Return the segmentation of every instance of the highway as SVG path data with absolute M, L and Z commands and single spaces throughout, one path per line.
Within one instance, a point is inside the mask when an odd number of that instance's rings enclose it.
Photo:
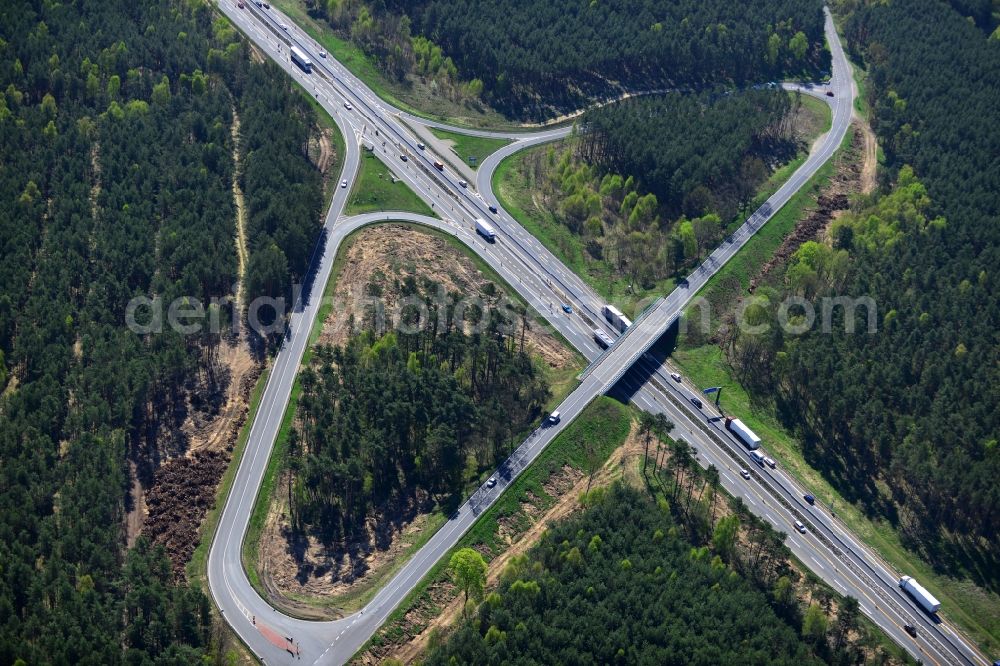
M 369 143 L 388 167 L 434 208 L 442 219 L 390 212 L 345 218 L 342 214 L 350 188 L 338 189 L 325 222 L 326 241 L 316 254 L 314 291 L 321 294 L 342 239 L 363 225 L 400 219 L 449 231 L 480 255 L 577 349 L 593 362 L 576 390 L 559 407 L 564 419 L 558 426 L 537 429 L 498 470 L 499 483 L 492 489 L 480 488 L 360 613 L 332 622 L 315 622 L 289 617 L 271 608 L 251 586 L 242 565 L 242 545 L 254 503 L 320 300 L 314 295 L 295 306 L 283 345 L 276 356 L 248 442 L 218 526 L 209 557 L 209 585 L 214 600 L 240 638 L 266 663 L 284 663 L 295 657 L 313 663 L 343 663 L 356 652 L 423 577 L 531 460 L 596 396 L 616 385 L 633 390 L 632 400 L 643 409 L 665 413 L 698 450 L 701 464 L 716 464 L 726 490 L 744 499 L 752 511 L 791 535 L 786 542 L 798 558 L 837 589 L 860 599 L 863 611 L 911 653 L 929 663 L 987 663 L 946 625 L 929 620 L 894 584 L 898 576 L 849 535 L 831 515 L 802 501 L 803 490 L 781 471 L 751 468 L 746 451 L 729 435 L 711 409 L 695 410 L 688 401 L 698 388 L 677 383 L 645 353 L 702 285 L 835 153 L 849 125 L 854 93 L 849 68 L 828 15 L 827 32 L 834 56 L 830 99 L 822 86 L 809 91 L 832 104 L 834 126 L 787 183 L 688 278 L 688 284 L 655 303 L 609 351 L 603 352 L 592 339 L 593 327 L 618 335 L 600 316 L 601 299 L 503 210 L 491 215 L 492 175 L 501 158 L 525 147 L 566 136 L 569 127 L 523 135 L 481 164 L 474 188 L 461 188 L 458 175 L 433 169 L 434 153 L 419 149 L 402 116 L 332 59 L 318 57 L 319 47 L 284 16 L 252 6 L 240 10 L 234 0 L 221 0 L 217 5 L 261 51 L 280 65 L 330 112 L 344 136 L 347 149 L 343 177 L 351 186 L 356 176 L 363 142 Z M 315 71 L 308 75 L 288 61 L 289 43 L 295 43 L 312 57 Z M 473 222 L 476 217 L 489 217 L 499 231 L 496 243 L 488 243 L 474 233 Z M 811 527 L 806 536 L 789 529 L 797 517 Z M 901 630 L 907 621 L 920 627 L 916 640 Z M 742 466 L 755 471 L 749 482 L 739 475 Z M 572 315 L 558 307 L 564 302 L 574 306 Z

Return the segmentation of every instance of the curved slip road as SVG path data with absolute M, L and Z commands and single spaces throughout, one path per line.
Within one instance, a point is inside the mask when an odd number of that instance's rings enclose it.
M 288 617 L 272 609 L 249 585 L 239 554 L 250 513 L 320 300 L 315 297 L 298 306 L 291 318 L 288 335 L 277 356 L 230 496 L 220 519 L 209 562 L 209 583 L 214 599 L 238 634 L 266 664 L 293 660 L 336 664 L 348 660 L 431 567 L 472 524 L 476 516 L 508 486 L 505 475 L 513 478 L 579 411 L 634 359 L 652 380 L 627 375 L 620 385 L 634 385 L 632 399 L 644 409 L 664 412 L 677 423 L 690 426 L 688 439 L 702 450 L 703 465 L 711 461 L 722 471 L 723 486 L 746 499 L 752 510 L 785 531 L 794 517 L 802 515 L 801 489 L 779 472 L 755 476 L 750 483 L 731 473 L 747 455 L 709 415 L 683 406 L 691 389 L 668 382 L 665 371 L 640 353 L 625 353 L 657 333 L 690 296 L 675 291 L 647 314 L 660 317 L 630 330 L 639 343 L 616 344 L 604 358 L 590 335 L 593 325 L 612 331 L 599 315 L 602 300 L 501 210 L 493 217 L 500 233 L 496 244 L 486 244 L 472 232 L 472 220 L 488 216 L 487 202 L 459 185 L 455 174 L 433 170 L 433 153 L 417 149 L 416 140 L 401 123 L 399 112 L 385 104 L 338 63 L 316 57 L 320 48 L 284 17 L 250 7 L 242 11 L 230 0 L 218 4 L 242 31 L 305 87 L 335 118 L 348 146 L 344 178 L 353 183 L 360 153 L 358 142 L 368 143 L 390 168 L 446 219 L 442 220 L 401 213 L 379 213 L 339 220 L 348 190 L 338 190 L 326 222 L 327 243 L 318 257 L 314 283 L 321 294 L 340 241 L 355 228 L 391 218 L 425 224 L 454 233 L 490 263 L 543 316 L 589 359 L 598 359 L 579 388 L 559 407 L 565 417 L 559 427 L 536 431 L 500 469 L 500 483 L 491 491 L 481 488 L 443 528 L 402 569 L 359 614 L 333 622 L 311 622 Z M 961 639 L 937 640 L 950 629 L 932 625 L 913 642 L 901 630 L 901 621 L 911 620 L 912 610 L 891 583 L 893 575 L 838 525 L 817 510 L 810 520 L 821 542 L 794 534 L 787 543 L 801 560 L 840 591 L 860 598 L 863 611 L 912 653 L 934 663 L 979 663 Z M 769 218 L 838 147 L 848 124 L 853 91 L 847 64 L 828 15 L 827 30 L 834 56 L 833 99 L 825 98 L 823 87 L 806 91 L 821 96 L 834 106 L 834 126 L 803 166 L 772 199 L 770 213 L 758 211 L 714 257 L 691 276 L 691 294 Z M 484 163 L 479 176 L 480 190 L 490 197 L 489 177 L 501 157 L 521 148 L 564 136 L 569 127 L 524 136 Z M 311 54 L 317 69 L 310 76 L 287 61 L 290 42 Z M 557 309 L 560 298 L 573 303 L 578 309 L 571 317 Z M 872 580 L 873 562 L 882 572 Z

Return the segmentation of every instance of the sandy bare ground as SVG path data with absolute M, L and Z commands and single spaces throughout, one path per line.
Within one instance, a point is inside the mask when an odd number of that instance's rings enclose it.
M 869 194 L 874 191 L 877 184 L 877 140 L 870 126 L 865 121 L 855 121 L 861 131 L 864 141 L 863 159 L 860 177 L 860 191 L 864 194 Z
M 222 338 L 214 349 L 205 352 L 194 388 L 186 397 L 186 416 L 177 433 L 169 433 L 170 437 L 185 443 L 182 455 L 169 460 L 169 447 L 163 446 L 165 461 L 157 471 L 149 488 L 143 487 L 134 463 L 130 463 L 129 511 L 125 515 L 126 544 L 131 546 L 142 531 L 155 541 L 166 539 L 182 541 L 196 534 L 208 507 L 199 499 L 194 507 L 179 501 L 170 502 L 162 499 L 165 492 L 190 498 L 214 497 L 214 491 L 248 415 L 250 394 L 263 367 L 251 350 L 245 333 L 235 338 Z M 236 213 L 234 224 L 234 246 L 238 260 L 237 302 L 242 299 L 242 283 L 247 261 L 244 199 L 236 177 L 238 167 L 234 172 L 232 188 Z M 232 131 L 234 150 L 233 159 L 237 168 L 240 161 L 239 140 L 240 120 L 234 109 Z M 176 572 L 186 563 L 185 548 L 168 548 Z M 151 497 L 156 500 L 155 520 L 149 521 Z
M 428 526 L 429 513 L 420 513 L 417 506 L 406 507 L 402 519 L 387 520 L 370 516 L 366 526 L 366 539 L 332 549 L 311 537 L 295 541 L 290 527 L 286 489 L 288 476 L 283 474 L 270 507 L 260 541 L 260 579 L 272 603 L 282 610 L 300 617 L 319 619 L 335 619 L 352 610 L 348 598 L 372 587 L 374 577 L 388 573 Z M 382 549 L 374 545 L 379 542 L 387 542 L 388 546 Z M 325 602 L 321 606 L 311 600 Z M 337 604 L 341 599 L 345 602 L 344 606 Z
M 292 543 L 285 486 L 282 481 L 272 502 L 260 542 L 259 565 L 262 583 L 272 602 L 289 612 L 308 617 L 338 617 L 345 609 L 337 601 L 356 596 L 393 567 L 426 526 L 428 517 L 421 507 L 408 506 L 389 520 L 370 518 L 368 527 L 369 543 L 341 544 L 334 548 L 325 546 L 311 536 Z M 488 280 L 471 259 L 442 239 L 403 225 L 379 225 L 361 230 L 347 250 L 334 292 L 334 305 L 320 332 L 319 344 L 344 345 L 350 337 L 352 316 L 358 331 L 367 307 L 365 298 L 371 284 L 377 284 L 388 322 L 400 299 L 400 286 L 407 277 L 413 277 L 419 285 L 426 278 L 443 286 L 445 294 L 457 293 L 485 298 Z M 553 368 L 563 369 L 576 363 L 574 355 L 552 336 L 539 330 L 528 329 L 525 345 Z M 376 526 L 381 547 L 374 548 Z
M 775 275 L 781 274 L 777 269 L 786 265 L 791 256 L 807 241 L 818 240 L 829 242 L 828 235 L 833 221 L 850 209 L 850 197 L 864 190 L 865 169 L 868 164 L 869 145 L 875 145 L 873 135 L 870 144 L 866 136 L 867 124 L 855 120 L 851 128 L 854 134 L 851 146 L 835 158 L 835 171 L 829 182 L 822 189 L 818 195 L 815 204 L 805 209 L 802 218 L 798 221 L 794 230 L 789 234 L 771 257 L 751 280 L 749 289 L 752 293 L 760 284 L 765 284 Z M 871 178 L 874 179 L 874 165 L 872 168 Z M 874 160 L 874 147 L 871 154 Z M 874 188 L 874 180 L 870 187 Z
M 637 428 L 634 423 L 632 430 L 621 447 L 614 451 L 592 479 L 578 470 L 567 466 L 549 478 L 543 486 L 547 493 L 559 499 L 545 511 L 540 511 L 532 501 L 522 503 L 522 511 L 534 521 L 527 530 L 515 535 L 504 529 L 512 521 L 501 521 L 500 529 L 510 547 L 490 561 L 487 573 L 487 593 L 496 587 L 503 571 L 512 559 L 527 552 L 553 523 L 566 518 L 582 508 L 579 499 L 586 490 L 610 485 L 615 479 L 624 478 L 630 483 L 641 483 L 640 471 L 644 448 L 643 440 L 637 435 Z M 387 654 L 379 655 L 380 659 L 392 657 L 408 664 L 419 660 L 426 650 L 432 635 L 448 631 L 460 617 L 464 604 L 464 597 L 453 590 L 452 596 L 439 615 L 430 621 L 424 630 L 407 641 L 398 645 Z M 379 663 L 375 658 L 362 663 Z M 529 500 L 538 499 L 529 493 Z
M 353 316 L 357 330 L 363 320 L 368 301 L 368 286 L 376 282 L 382 291 L 379 300 L 386 311 L 386 320 L 391 321 L 393 311 L 399 304 L 399 284 L 408 276 L 412 276 L 419 282 L 426 278 L 443 286 L 445 294 L 457 293 L 483 297 L 489 280 L 468 257 L 442 239 L 402 225 L 380 225 L 362 230 L 347 252 L 334 294 L 334 307 L 325 323 L 319 340 L 320 344 L 343 345 L 351 335 L 350 323 Z M 529 329 L 526 338 L 527 345 L 553 368 L 567 368 L 574 362 L 574 355 L 555 338 L 539 330 Z

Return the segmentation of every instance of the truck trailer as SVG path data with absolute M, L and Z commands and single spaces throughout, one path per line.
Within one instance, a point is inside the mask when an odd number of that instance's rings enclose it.
M 481 218 L 476 218 L 476 231 L 488 241 L 493 242 L 496 237 L 496 232 L 492 225 Z
M 291 60 L 301 68 L 305 73 L 311 73 L 312 69 L 312 61 L 305 53 L 296 46 L 292 46 L 290 50 Z
M 614 306 L 609 304 L 605 304 L 602 309 L 602 313 L 609 323 L 616 328 L 619 332 L 623 332 L 631 325 L 631 321 L 617 308 Z
M 759 448 L 762 440 L 739 419 L 727 417 L 725 423 L 726 427 L 738 437 L 748 449 L 753 450 Z
M 927 612 L 932 614 L 937 613 L 940 608 L 941 604 L 938 600 L 913 578 L 909 576 L 902 576 L 899 581 L 899 587 L 905 591 L 919 603 Z
M 602 330 L 596 327 L 593 331 L 593 336 L 595 340 L 603 349 L 607 349 L 612 345 L 614 341 Z

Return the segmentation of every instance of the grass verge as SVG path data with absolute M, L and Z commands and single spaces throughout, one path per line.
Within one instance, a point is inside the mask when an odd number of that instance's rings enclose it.
M 869 111 L 867 99 L 867 72 L 854 64 L 852 67 L 852 75 L 857 88 L 857 95 L 854 102 L 855 109 L 859 116 L 868 123 L 869 118 Z
M 845 526 L 896 570 L 919 579 L 943 604 L 943 615 L 953 620 L 986 651 L 992 653 L 1000 651 L 1000 595 L 988 592 L 966 580 L 958 580 L 935 572 L 933 566 L 905 547 L 900 536 L 889 522 L 868 518 L 860 507 L 848 503 L 822 475 L 805 461 L 801 443 L 783 428 L 771 405 L 763 406 L 746 392 L 733 375 L 731 368 L 717 345 L 690 346 L 689 341 L 682 337 L 680 346 L 672 355 L 673 360 L 697 386 L 724 386 L 722 400 L 727 411 L 736 414 L 764 439 L 770 452 L 798 481 L 821 501 L 832 507 Z M 731 304 L 734 294 L 745 294 L 751 277 L 764 260 L 770 257 L 813 199 L 813 194 L 828 180 L 834 167 L 832 160 L 821 168 L 806 187 L 799 191 L 700 292 L 711 304 Z M 852 136 L 848 134 L 843 145 L 848 145 Z
M 311 37 L 326 49 L 330 56 L 339 62 L 383 100 L 401 110 L 416 116 L 453 124 L 479 128 L 490 126 L 516 128 L 516 124 L 488 108 L 479 109 L 453 101 L 441 95 L 433 93 L 430 87 L 418 82 L 396 82 L 391 80 L 380 70 L 375 61 L 350 41 L 337 36 L 326 22 L 311 17 L 303 0 L 272 0 L 272 4 L 291 19 Z
M 345 215 L 353 215 L 362 213 L 382 211 L 401 211 L 412 212 L 434 217 L 435 213 L 404 181 L 396 180 L 386 165 L 370 151 L 364 151 L 361 158 L 359 172 L 345 209 Z
M 451 148 L 461 161 L 476 170 L 485 158 L 512 142 L 509 140 L 475 136 L 453 132 L 431 127 L 430 131 L 440 139 L 451 142 Z M 469 159 L 476 158 L 476 166 L 471 166 Z
M 409 617 L 411 610 L 418 606 L 426 608 L 431 615 L 439 614 L 442 609 L 436 606 L 429 589 L 432 584 L 445 580 L 451 552 L 464 547 L 486 546 L 493 558 L 506 546 L 498 534 L 499 520 L 519 514 L 523 502 L 542 500 L 541 511 L 557 500 L 544 491 L 544 483 L 552 474 L 567 464 L 581 470 L 598 467 L 626 440 L 631 424 L 630 409 L 611 398 L 601 396 L 590 404 L 542 453 L 512 484 L 494 505 L 482 514 L 472 527 L 445 556 L 441 558 L 395 610 L 387 618 L 380 629 L 358 651 L 358 656 L 371 648 L 396 643 L 412 635 L 418 635 L 426 625 Z
M 199 532 L 200 540 L 185 568 L 188 579 L 194 586 L 201 588 L 207 583 L 207 568 L 208 556 L 217 528 L 221 513 L 232 487 L 236 472 L 242 459 L 252 424 L 259 408 L 261 398 L 271 369 L 266 367 L 259 377 L 251 393 L 248 416 L 241 430 L 230 462 L 217 489 L 215 503 L 207 514 Z
M 888 522 L 867 517 L 862 509 L 847 502 L 825 478 L 805 461 L 801 442 L 784 429 L 770 405 L 763 407 L 748 394 L 733 376 L 731 368 L 717 344 L 676 350 L 672 359 L 697 386 L 723 386 L 722 403 L 727 412 L 736 414 L 766 442 L 765 447 L 780 464 L 821 502 L 832 507 L 843 524 L 898 572 L 915 577 L 942 602 L 942 615 L 956 623 L 988 653 L 1000 653 L 1000 596 L 987 592 L 965 580 L 958 580 L 936 573 L 933 567 L 903 545 L 900 536 Z
M 586 249 L 582 237 L 573 233 L 555 217 L 552 212 L 536 204 L 533 193 L 538 191 L 540 185 L 526 167 L 526 163 L 537 151 L 548 150 L 549 146 L 542 146 L 516 153 L 501 162 L 493 175 L 493 189 L 500 204 L 533 236 L 600 295 L 622 308 L 626 315 L 638 316 L 634 306 L 648 297 L 669 293 L 677 284 L 673 278 L 660 279 L 649 290 L 630 285 L 628 277 L 620 274 L 607 262 L 592 259 Z M 728 226 L 734 228 L 742 224 L 746 217 L 784 184 L 806 159 L 807 155 L 803 150 L 792 160 L 775 171 L 763 185 L 749 207 L 733 218 Z M 832 116 L 829 106 L 821 100 L 802 95 L 801 103 L 811 118 L 807 121 L 810 137 L 817 137 L 829 130 L 832 124 Z

